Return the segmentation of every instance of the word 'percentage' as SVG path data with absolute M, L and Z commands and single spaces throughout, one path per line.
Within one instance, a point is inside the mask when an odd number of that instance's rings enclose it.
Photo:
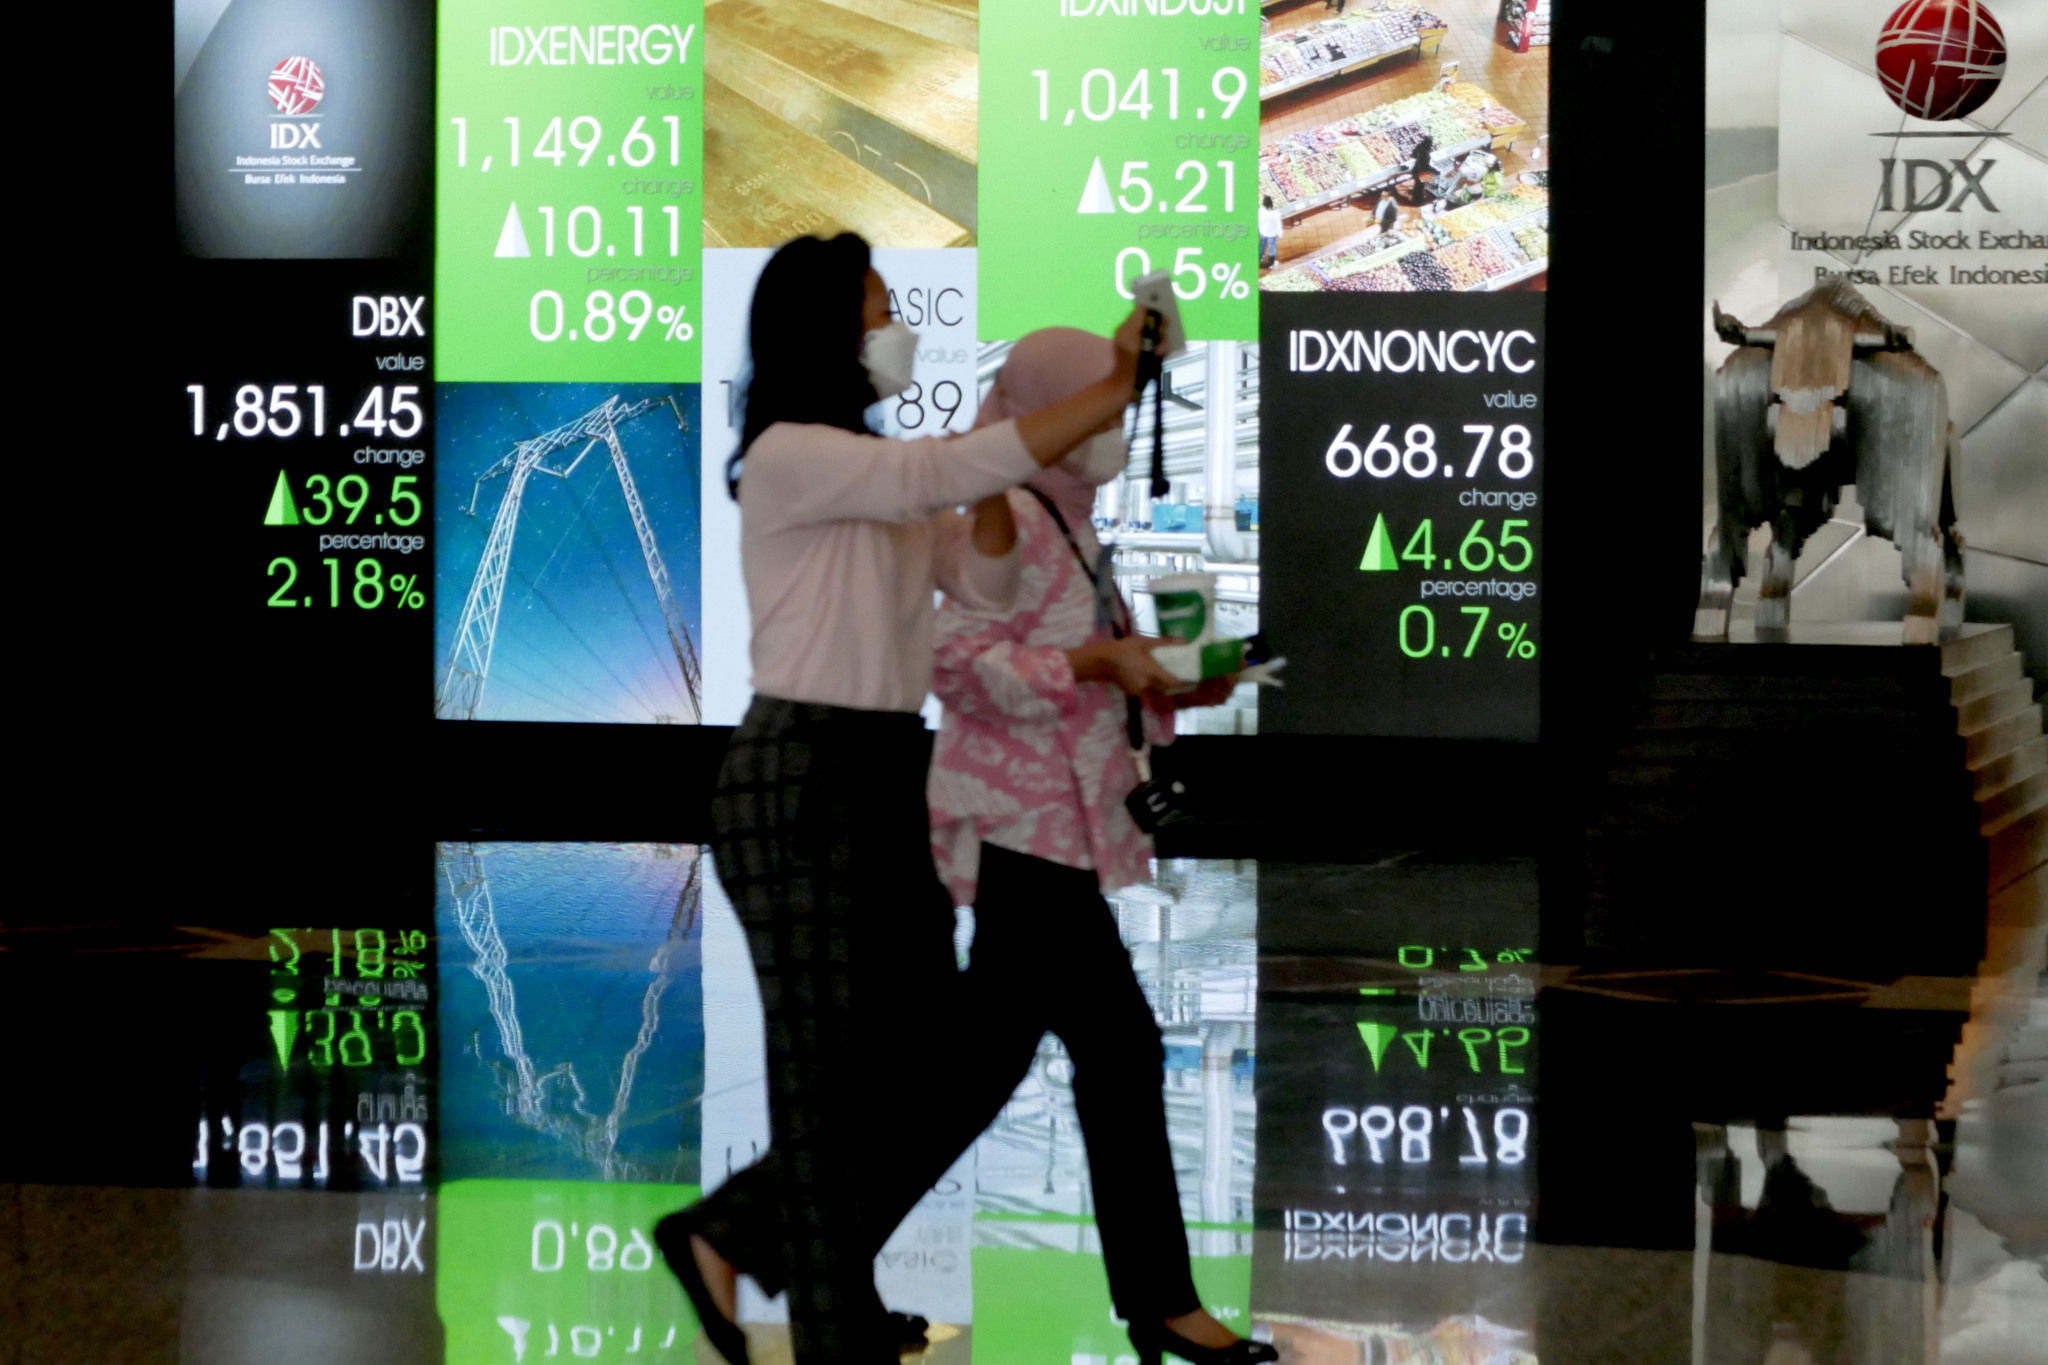
M 1526 638 L 1526 623 L 1502 623 L 1497 629 L 1498 637 L 1507 643 L 1505 657 L 1527 659 L 1534 658 L 1538 652 L 1536 644 Z

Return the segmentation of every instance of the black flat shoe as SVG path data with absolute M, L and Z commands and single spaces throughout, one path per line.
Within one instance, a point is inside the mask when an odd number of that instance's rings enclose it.
M 1240 1339 L 1225 1347 L 1207 1347 L 1191 1341 L 1159 1323 L 1144 1329 L 1132 1323 L 1130 1338 L 1142 1365 L 1160 1365 L 1162 1354 L 1169 1353 L 1195 1365 L 1264 1365 L 1278 1360 L 1278 1350 L 1269 1343 Z
M 666 1263 L 683 1288 L 708 1340 L 729 1365 L 749 1365 L 748 1345 L 743 1330 L 719 1309 L 703 1278 L 691 1246 L 692 1235 L 700 1235 L 684 1211 L 665 1216 L 655 1227 L 654 1239 Z

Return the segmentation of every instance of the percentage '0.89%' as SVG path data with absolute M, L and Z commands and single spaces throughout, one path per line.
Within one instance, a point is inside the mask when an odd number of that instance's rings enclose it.
M 616 297 L 608 290 L 596 289 L 585 295 L 580 322 L 556 290 L 541 290 L 532 295 L 529 305 L 529 329 L 533 339 L 544 343 L 585 340 L 604 343 L 622 335 L 627 342 L 637 341 L 652 320 L 660 329 L 662 341 L 687 342 L 695 336 L 694 326 L 686 320 L 683 305 L 657 305 L 646 291 L 630 290 Z

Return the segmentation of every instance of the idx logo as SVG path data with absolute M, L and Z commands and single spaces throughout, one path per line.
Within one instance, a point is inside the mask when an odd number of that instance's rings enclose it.
M 1950 212 L 1960 212 L 1963 204 L 1972 197 L 1977 198 L 1988 212 L 1999 212 L 1982 184 L 1995 162 L 1986 158 L 1974 172 L 1965 160 L 1953 159 L 1947 165 L 1931 160 L 1883 158 L 1881 162 L 1882 170 L 1881 210 L 1888 211 L 1924 212 L 1945 208 Z M 1898 169 L 1902 164 L 1905 169 L 1903 180 L 1904 200 L 1898 202 L 1897 191 L 1901 188 Z
M 269 126 L 269 148 L 279 150 L 309 148 L 320 148 L 319 133 L 320 123 L 311 123 L 274 122 Z

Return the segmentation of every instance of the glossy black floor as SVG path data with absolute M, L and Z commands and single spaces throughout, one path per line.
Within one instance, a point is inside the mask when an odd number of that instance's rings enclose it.
M 1278 1344 L 1288 1365 L 1525 1365 L 1529 1362 L 1934 1362 L 2009 1365 L 2041 1360 L 2048 1335 L 2048 872 L 2012 887 L 1958 941 L 1988 944 L 1973 974 L 1844 976 L 1731 968 L 1726 950 L 1611 972 L 1540 960 L 1534 863 L 1395 852 L 1346 865 L 1173 860 L 1114 904 L 1166 1040 L 1169 1132 L 1199 1285 L 1218 1318 Z M 741 939 L 708 860 L 688 845 L 445 844 L 432 862 L 434 908 L 261 933 L 192 926 L 155 932 L 9 927 L 0 939 L 17 1065 L 0 1208 L 0 1358 L 30 1362 L 485 1362 L 711 1360 L 645 1235 L 654 1218 L 750 1159 L 766 1132 L 757 1005 Z M 1065 1056 L 1051 1039 L 1006 1111 L 901 1228 L 876 1267 L 888 1301 L 931 1317 L 934 1365 L 1109 1365 L 1132 1354 L 1108 1301 Z M 904 1076 L 874 1040 L 875 1124 L 910 1126 L 947 1101 L 947 1078 Z M 756 1360 L 787 1359 L 777 1302 L 744 1302 Z M 1935 925 L 1924 960 L 1944 962 Z

